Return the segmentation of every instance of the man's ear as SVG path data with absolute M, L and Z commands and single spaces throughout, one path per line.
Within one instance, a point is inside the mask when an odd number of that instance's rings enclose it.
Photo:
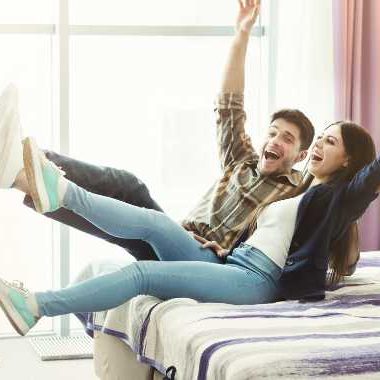
M 306 150 L 301 150 L 296 159 L 296 162 L 300 162 L 304 160 L 307 156 L 308 155 L 308 151 Z

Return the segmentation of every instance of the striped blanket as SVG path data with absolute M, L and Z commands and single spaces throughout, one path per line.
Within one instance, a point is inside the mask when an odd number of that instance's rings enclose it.
M 262 378 L 274 379 L 315 378 L 370 379 L 380 378 L 380 252 L 369 252 L 362 254 L 356 273 L 334 289 L 328 292 L 325 300 L 312 303 L 301 303 L 297 301 L 285 301 L 272 304 L 238 306 L 225 304 L 200 303 L 190 299 L 174 299 L 163 302 L 151 296 L 138 296 L 117 308 L 104 312 L 81 316 L 89 333 L 98 330 L 118 337 L 131 347 L 140 361 L 147 363 L 164 373 L 171 366 L 176 367 L 176 380 L 232 379 L 239 380 Z

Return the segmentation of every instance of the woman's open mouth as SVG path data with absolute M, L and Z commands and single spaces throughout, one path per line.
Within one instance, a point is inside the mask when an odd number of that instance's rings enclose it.
M 320 155 L 313 153 L 311 156 L 311 160 L 314 161 L 315 161 L 319 162 L 323 160 L 323 159 Z

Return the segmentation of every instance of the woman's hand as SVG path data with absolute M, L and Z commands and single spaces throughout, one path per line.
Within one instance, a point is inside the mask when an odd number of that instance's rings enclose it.
M 228 255 L 229 251 L 220 246 L 216 241 L 210 241 L 192 232 L 189 232 L 193 237 L 195 239 L 202 244 L 202 248 L 209 248 L 214 251 L 214 252 L 218 257 L 222 258 Z
M 251 30 L 256 20 L 259 13 L 260 7 L 260 0 L 238 0 L 239 4 L 239 11 L 236 23 L 236 32 L 243 32 L 250 33 Z
M 202 248 L 209 248 L 214 251 L 214 252 L 217 256 L 221 258 L 225 257 L 229 254 L 229 250 L 225 249 L 219 245 L 216 241 L 206 241 L 202 246 Z

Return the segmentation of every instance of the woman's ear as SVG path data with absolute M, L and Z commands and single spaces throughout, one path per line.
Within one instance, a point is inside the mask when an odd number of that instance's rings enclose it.
M 342 166 L 345 168 L 347 168 L 349 164 L 349 158 L 347 158 L 343 164 Z

